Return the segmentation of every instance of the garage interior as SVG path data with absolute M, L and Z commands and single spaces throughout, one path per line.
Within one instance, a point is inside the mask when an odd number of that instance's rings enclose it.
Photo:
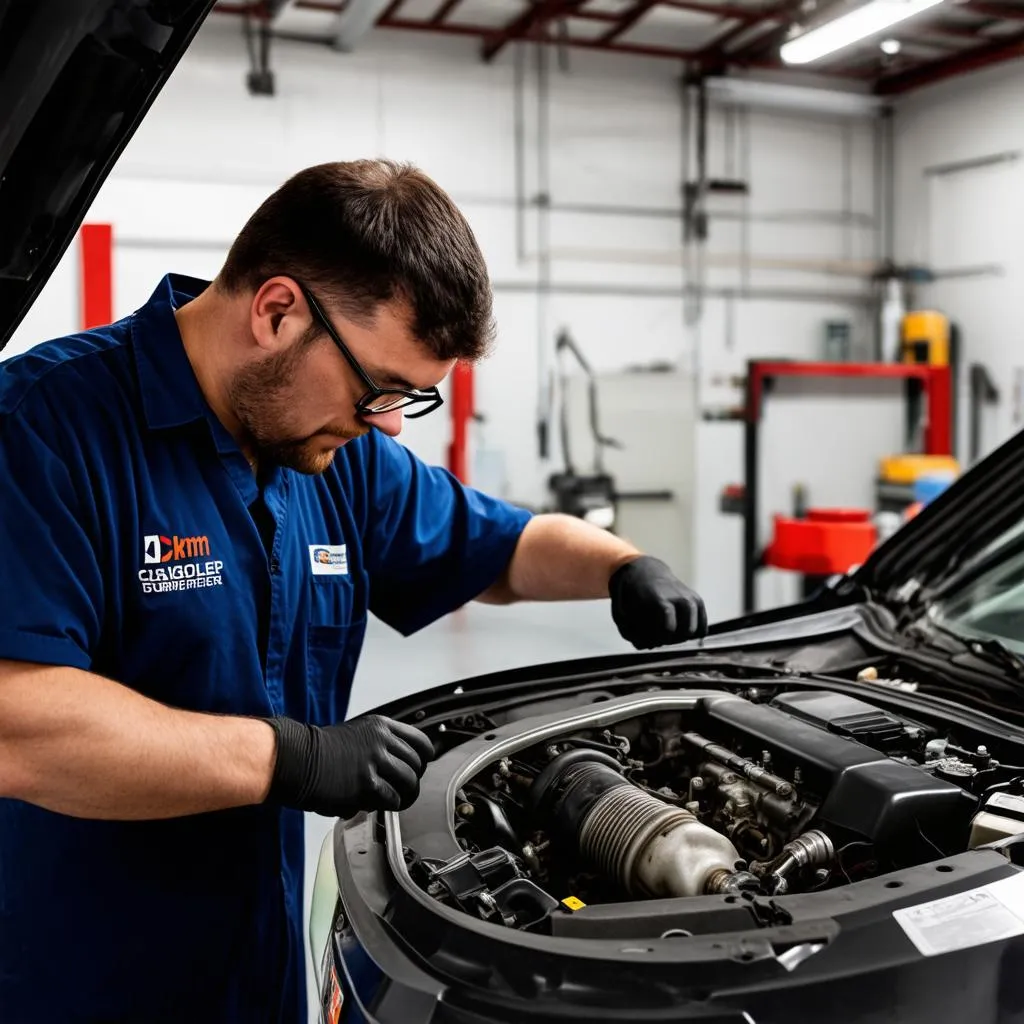
M 615 531 L 664 560 L 705 598 L 712 623 L 792 603 L 856 564 L 946 485 L 1024 427 L 1024 358 L 1016 327 L 1024 231 L 1024 3 L 1002 0 L 905 4 L 920 12 L 815 59 L 785 62 L 783 48 L 856 5 L 810 0 L 346 0 L 222 0 L 214 9 L 95 200 L 82 230 L 3 355 L 8 359 L 38 342 L 129 314 L 167 271 L 212 278 L 246 215 L 292 171 L 323 161 L 379 155 L 415 162 L 449 192 L 475 230 L 491 272 L 499 337 L 492 356 L 445 381 L 446 414 L 408 424 L 400 439 L 426 461 L 447 466 L 467 483 L 533 509 L 565 509 Z M 440 683 L 516 666 L 626 650 L 601 603 L 464 609 L 407 640 L 372 621 L 349 714 Z M 309 816 L 307 889 L 329 821 Z

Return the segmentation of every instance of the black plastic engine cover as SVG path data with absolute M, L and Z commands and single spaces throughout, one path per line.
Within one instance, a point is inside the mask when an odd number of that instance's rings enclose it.
M 902 721 L 888 712 L 845 694 L 822 691 L 797 691 L 778 695 L 770 705 L 819 727 L 859 741 L 877 750 L 889 752 L 906 743 L 906 730 Z
M 885 849 L 909 840 L 919 841 L 920 830 L 938 841 L 962 834 L 975 808 L 975 798 L 956 786 L 843 735 L 838 735 L 770 706 L 754 704 L 740 698 L 725 696 L 701 699 L 697 709 L 698 728 L 710 738 L 750 757 L 765 749 L 772 751 L 775 773 L 791 779 L 794 767 L 800 767 L 802 780 L 797 788 L 802 795 L 813 796 L 819 807 L 814 823 L 840 842 L 859 836 Z

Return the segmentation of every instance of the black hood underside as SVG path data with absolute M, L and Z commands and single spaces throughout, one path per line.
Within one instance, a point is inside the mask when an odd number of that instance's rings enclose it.
M 0 350 L 5 346 L 71 242 L 99 188 L 198 29 L 215 0 L 0 0 L 0 227 Z

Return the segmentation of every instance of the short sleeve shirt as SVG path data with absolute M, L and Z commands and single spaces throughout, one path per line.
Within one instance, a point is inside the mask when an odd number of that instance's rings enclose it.
M 0 658 L 74 667 L 104 675 L 174 708 L 257 716 L 284 714 L 319 725 L 342 720 L 370 611 L 408 635 L 479 595 L 502 575 L 530 514 L 462 485 L 443 469 L 426 465 L 392 439 L 374 431 L 340 449 L 331 468 L 318 477 L 276 467 L 258 482 L 246 459 L 206 404 L 181 341 L 173 311 L 207 288 L 207 282 L 169 274 L 138 313 L 109 327 L 49 342 L 0 366 Z M 52 1021 L 57 990 L 62 1020 L 304 1021 L 301 902 L 303 863 L 302 815 L 264 805 L 165 821 L 105 822 L 71 818 L 16 801 L 0 800 L 0 1020 Z

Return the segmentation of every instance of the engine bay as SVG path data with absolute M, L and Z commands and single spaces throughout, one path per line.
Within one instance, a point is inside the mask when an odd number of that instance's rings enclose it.
M 568 701 L 591 708 L 590 716 L 571 711 L 542 715 L 543 701 L 517 711 L 500 728 L 485 712 L 442 721 L 436 734 L 445 753 L 435 764 L 435 784 L 447 782 L 443 800 L 429 801 L 403 825 L 406 861 L 414 882 L 437 902 L 507 927 L 547 933 L 553 917 L 604 905 L 714 896 L 737 900 L 811 893 L 846 886 L 1024 833 L 1024 770 L 999 761 L 977 734 L 930 714 L 912 714 L 824 688 L 749 685 L 711 690 L 646 688 L 628 699 L 601 692 Z M 448 856 L 441 833 L 453 840 Z

